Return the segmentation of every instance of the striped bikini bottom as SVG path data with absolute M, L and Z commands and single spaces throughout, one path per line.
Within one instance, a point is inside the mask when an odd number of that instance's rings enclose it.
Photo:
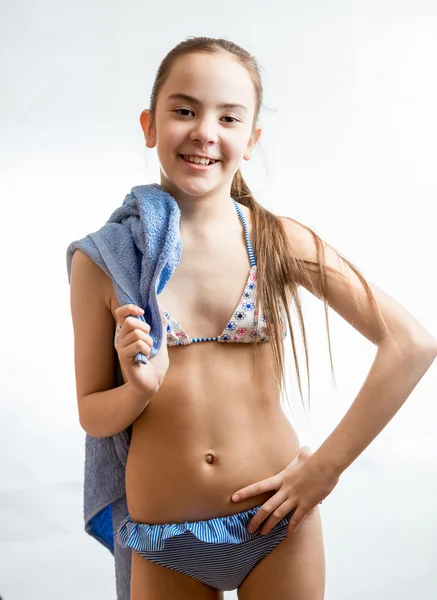
M 247 531 L 248 523 L 262 505 L 260 505 L 236 514 L 199 521 L 174 524 L 147 524 L 133 522 L 129 515 L 122 521 L 115 536 L 116 542 L 125 548 L 131 548 L 148 560 L 190 576 L 218 590 L 228 591 L 237 589 L 252 569 L 286 537 L 288 524 L 294 512 L 294 508 L 277 523 L 267 535 L 261 535 L 262 524 L 252 534 Z

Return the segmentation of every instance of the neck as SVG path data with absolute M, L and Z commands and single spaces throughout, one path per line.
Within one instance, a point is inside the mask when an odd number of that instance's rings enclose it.
M 238 221 L 234 204 L 229 193 L 229 188 L 220 188 L 204 195 L 198 195 L 194 196 L 186 193 L 177 188 L 167 181 L 163 181 L 161 184 L 175 199 L 181 212 L 180 224 L 181 232 L 185 231 L 191 234 L 197 234 L 201 235 L 218 227 L 225 228 L 232 228 Z

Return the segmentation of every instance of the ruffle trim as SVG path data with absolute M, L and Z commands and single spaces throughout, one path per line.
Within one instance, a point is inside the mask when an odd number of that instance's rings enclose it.
M 122 521 L 115 537 L 123 547 L 128 547 L 140 552 L 163 550 L 166 540 L 190 532 L 200 540 L 207 543 L 216 544 L 224 543 L 233 544 L 238 544 L 258 536 L 260 527 L 252 533 L 247 532 L 247 526 L 249 522 L 262 505 L 260 505 L 236 514 L 207 520 L 192 522 L 161 524 L 155 524 L 137 523 L 132 520 L 129 515 Z M 293 508 L 273 529 L 289 521 L 294 512 Z

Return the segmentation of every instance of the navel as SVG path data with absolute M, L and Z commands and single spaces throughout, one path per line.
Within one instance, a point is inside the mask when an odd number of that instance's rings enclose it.
M 206 453 L 205 459 L 208 464 L 213 464 L 215 462 L 215 458 L 213 454 L 212 453 L 208 453 L 207 455 Z

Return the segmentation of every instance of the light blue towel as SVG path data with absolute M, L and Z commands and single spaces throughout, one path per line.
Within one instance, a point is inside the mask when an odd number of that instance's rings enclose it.
M 67 250 L 68 282 L 71 278 L 71 263 L 74 252 L 79 247 L 112 279 L 116 295 L 121 305 L 132 303 L 141 307 L 145 312 L 141 318 L 151 326 L 150 334 L 154 343 L 149 356 L 154 357 L 163 343 L 163 325 L 157 298 L 179 264 L 182 252 L 182 241 L 180 235 L 180 210 L 174 198 L 159 183 L 133 187 L 120 208 L 114 211 L 105 225 L 98 231 L 70 244 Z M 125 493 L 125 469 L 130 440 L 130 428 L 114 436 L 99 439 L 86 434 L 84 493 L 85 530 L 115 554 L 115 562 L 118 600 L 129 600 L 130 553 L 114 547 L 114 532 L 127 512 Z M 116 385 L 123 385 L 117 354 Z M 136 358 L 146 362 L 144 355 L 139 354 Z

